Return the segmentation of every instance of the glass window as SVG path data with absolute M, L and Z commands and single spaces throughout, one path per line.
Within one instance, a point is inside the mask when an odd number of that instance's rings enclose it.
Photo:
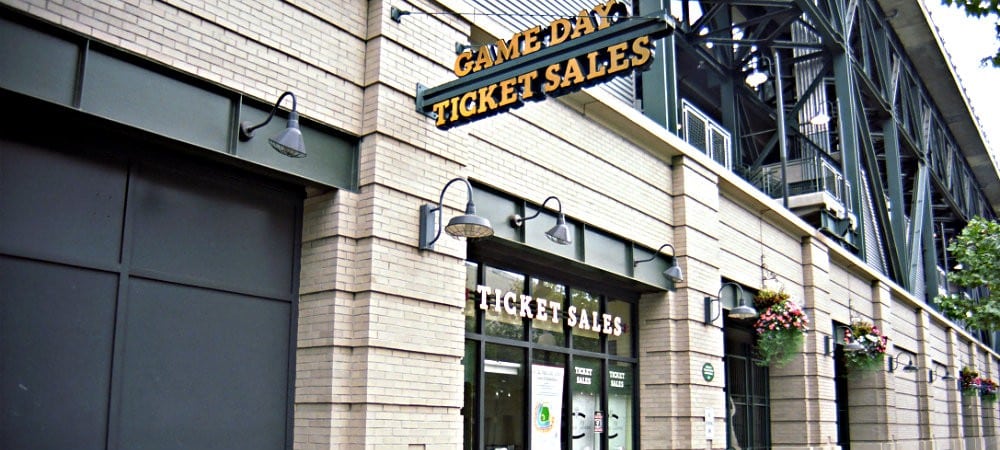
M 476 324 L 477 313 L 479 296 L 477 292 L 478 268 L 478 264 L 471 262 L 466 262 L 467 275 L 466 288 L 465 322 L 467 331 L 474 332 L 478 331 Z
M 595 433 L 595 416 L 601 414 L 601 420 L 604 420 L 601 404 L 602 378 L 602 372 L 600 360 L 582 357 L 574 357 L 573 362 L 573 371 L 571 375 L 572 414 L 571 433 L 573 450 L 592 450 L 602 448 L 600 444 L 600 433 Z
M 478 379 L 477 368 L 479 359 L 478 342 L 470 340 L 466 341 L 464 360 L 464 403 L 461 412 L 463 416 L 464 432 L 464 449 L 469 450 L 473 449 L 476 426 L 476 409 L 477 405 Z
M 597 352 L 601 350 L 600 343 L 600 333 L 594 329 L 600 330 L 601 324 L 600 297 L 587 291 L 571 289 L 571 306 L 567 312 L 567 326 L 572 327 L 573 343 L 573 348 L 577 349 Z
M 467 266 L 467 289 L 469 293 L 466 303 L 465 396 L 463 409 L 464 449 L 509 450 L 553 449 L 592 450 L 622 450 L 634 448 L 637 423 L 634 416 L 636 388 L 633 379 L 637 371 L 635 361 L 635 304 L 625 300 L 608 298 L 597 291 L 572 290 L 566 284 L 470 262 Z
M 492 290 L 487 297 L 487 308 L 485 312 L 484 322 L 485 334 L 512 339 L 524 339 L 524 326 L 519 314 L 520 306 L 520 296 L 524 293 L 525 275 L 489 267 L 485 267 L 485 286 Z
M 609 450 L 624 450 L 633 448 L 633 431 L 634 427 L 633 368 L 632 364 L 620 362 L 609 363 L 608 376 L 608 413 L 606 418 Z
M 535 304 L 533 309 L 536 313 L 540 309 L 547 312 L 545 320 L 535 317 L 531 322 L 531 340 L 537 344 L 565 346 L 565 336 L 563 324 L 565 320 L 566 300 L 566 290 L 564 285 L 532 278 L 531 291 Z
M 618 300 L 610 300 L 608 303 L 608 313 L 614 317 L 620 318 L 620 322 L 613 323 L 614 332 L 607 334 L 608 340 L 608 353 L 619 356 L 626 357 L 630 357 L 633 355 L 632 334 L 633 327 L 632 320 L 632 305 L 626 301 Z M 620 329 L 620 336 L 618 332 Z
M 566 354 L 537 350 L 532 353 L 531 402 L 531 447 L 537 449 L 557 449 L 562 448 L 564 390 L 566 373 Z
M 484 391 L 484 418 L 485 434 L 483 438 L 486 448 L 522 448 L 525 435 L 525 359 L 524 350 L 519 348 L 494 344 L 486 344 L 486 353 L 484 363 L 485 378 Z

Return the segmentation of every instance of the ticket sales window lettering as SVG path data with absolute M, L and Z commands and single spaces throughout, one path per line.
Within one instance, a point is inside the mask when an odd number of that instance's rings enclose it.
M 466 449 L 539 449 L 558 448 L 600 450 L 634 448 L 635 418 L 635 388 L 632 379 L 637 370 L 632 320 L 635 315 L 635 302 L 602 294 L 599 289 L 580 289 L 552 280 L 472 262 L 467 262 L 466 307 L 465 405 L 463 409 Z

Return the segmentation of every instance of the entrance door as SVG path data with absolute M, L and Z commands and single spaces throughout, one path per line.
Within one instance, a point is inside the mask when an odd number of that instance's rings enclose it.
M 741 326 L 740 322 L 730 321 L 727 316 L 725 324 L 726 380 L 727 402 L 727 436 L 728 448 L 738 450 L 769 449 L 771 443 L 770 436 L 769 369 L 755 364 L 753 356 L 753 331 Z
M 136 147 L 148 154 L 152 144 L 137 141 L 29 140 L 0 133 L 0 449 L 179 449 L 272 449 L 290 447 L 290 394 L 301 198 L 295 190 L 268 185 L 225 169 L 179 160 L 151 162 L 149 157 L 137 158 Z

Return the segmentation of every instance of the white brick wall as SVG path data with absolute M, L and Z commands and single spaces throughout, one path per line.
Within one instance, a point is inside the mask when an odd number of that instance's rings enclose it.
M 447 131 L 435 130 L 431 120 L 416 112 L 413 98 L 417 82 L 433 86 L 452 79 L 453 44 L 469 40 L 470 17 L 411 14 L 398 23 L 389 20 L 388 3 L 356 0 L 225 1 L 30 1 L 2 0 L 4 4 L 127 51 L 268 102 L 289 88 L 297 93 L 301 114 L 360 137 L 359 193 L 311 190 L 304 209 L 295 402 L 295 448 L 460 449 L 464 334 L 465 243 L 444 237 L 432 252 L 416 251 L 419 204 L 436 201 L 446 181 L 461 175 L 533 202 L 558 194 L 569 217 L 654 248 L 667 241 L 674 244 L 688 280 L 675 292 L 645 296 L 640 321 L 641 432 L 643 448 L 704 448 L 703 407 L 724 411 L 722 362 L 712 383 L 700 379 L 704 361 L 721 361 L 723 329 L 703 324 L 703 296 L 716 294 L 722 276 L 752 287 L 761 287 L 761 258 L 795 300 L 815 308 L 813 326 L 802 357 L 774 374 L 772 384 L 775 448 L 828 448 L 835 438 L 831 358 L 822 355 L 822 335 L 830 333 L 830 320 L 849 322 L 848 298 L 859 316 L 883 322 L 897 346 L 918 350 L 917 314 L 927 314 L 925 359 L 950 364 L 953 372 L 970 363 L 998 378 L 997 356 L 978 344 L 879 275 L 866 272 L 861 262 L 745 184 L 678 140 L 655 140 L 656 126 L 627 115 L 628 105 L 579 106 L 602 101 L 599 94 L 576 93 L 570 101 L 547 100 Z M 918 403 L 916 374 L 880 374 L 852 386 L 852 423 L 857 424 L 859 439 L 899 440 L 897 448 L 931 440 L 961 442 L 963 424 L 954 390 L 936 382 Z M 446 217 L 464 205 L 464 189 L 456 188 L 445 197 Z M 405 10 L 440 12 L 438 2 L 392 2 Z M 617 131 L 639 127 L 651 130 L 644 139 Z M 724 415 L 718 413 L 715 435 L 724 434 Z M 997 418 L 983 419 L 996 428 Z

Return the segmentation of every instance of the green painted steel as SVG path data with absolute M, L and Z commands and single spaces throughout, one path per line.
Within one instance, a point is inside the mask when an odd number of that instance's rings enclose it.
M 473 197 L 479 213 L 491 222 L 494 228 L 494 235 L 488 239 L 498 239 L 504 242 L 504 247 L 530 248 L 530 252 L 518 250 L 518 254 L 541 253 L 589 266 L 591 270 L 581 269 L 591 273 L 595 268 L 632 280 L 649 291 L 673 289 L 674 285 L 662 273 L 670 266 L 671 256 L 661 254 L 651 261 L 634 266 L 633 260 L 654 257 L 654 250 L 638 246 L 634 242 L 589 226 L 571 217 L 573 204 L 563 204 L 567 227 L 572 231 L 573 242 L 569 245 L 558 245 L 544 237 L 544 232 L 555 224 L 556 217 L 555 210 L 547 209 L 536 218 L 526 222 L 523 228 L 514 228 L 509 221 L 514 214 L 531 215 L 538 210 L 539 205 L 514 198 L 474 183 Z M 443 220 L 449 220 L 447 213 Z
M 296 159 L 284 157 L 271 149 L 266 137 L 284 128 L 285 120 L 274 120 L 257 138 L 247 142 L 237 141 L 237 124 L 241 121 L 262 119 L 273 106 L 265 101 L 256 101 L 167 67 L 140 60 L 110 47 L 26 19 L 0 16 L 0 42 L 14 42 L 18 45 L 0 45 L 0 88 L 126 126 L 165 137 L 201 151 L 238 160 L 278 171 L 304 183 L 356 191 L 358 187 L 358 139 L 314 121 L 302 118 L 300 124 L 308 152 L 307 158 Z
M 81 46 L 62 37 L 44 33 L 19 23 L 5 20 L 0 16 L 0 44 L 0 62 L 0 87 L 56 103 L 70 105 L 74 103 L 74 84 L 78 62 L 81 52 Z M 8 43 L 17 43 L 17 45 L 5 45 Z

